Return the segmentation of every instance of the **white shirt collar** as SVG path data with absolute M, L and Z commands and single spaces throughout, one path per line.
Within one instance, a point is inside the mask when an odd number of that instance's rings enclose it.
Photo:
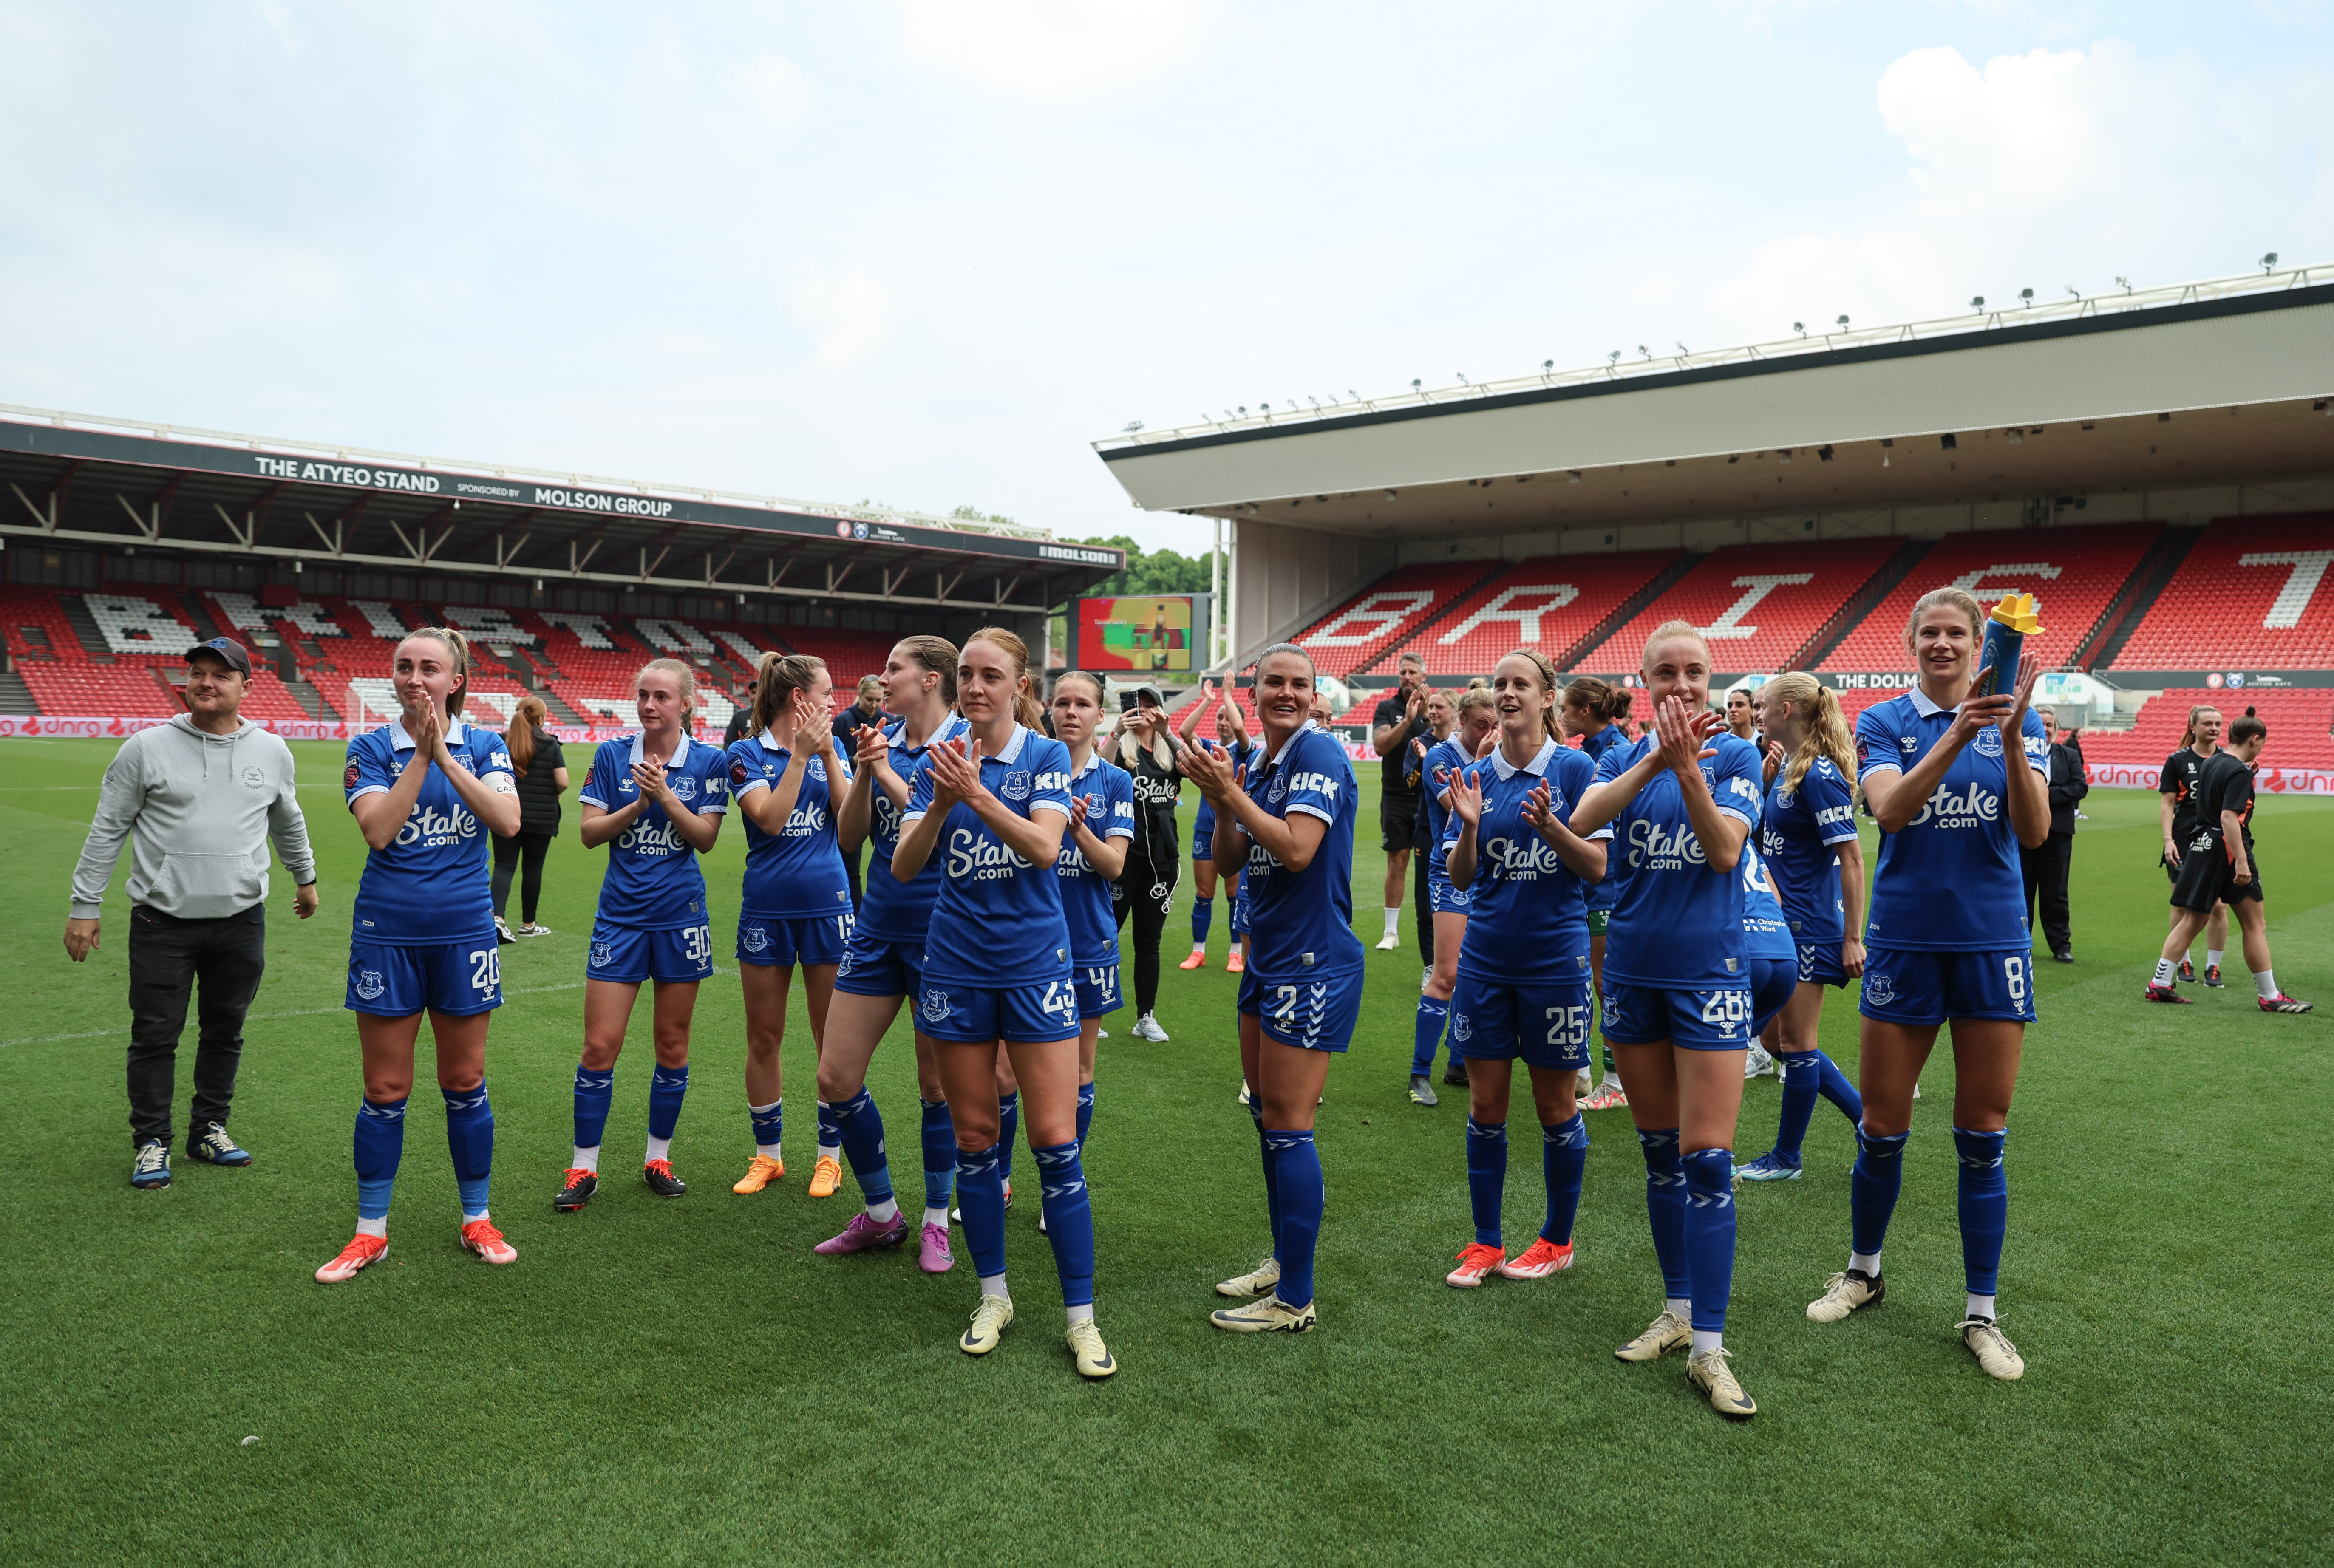
M 993 759 L 1002 764 L 1010 764 L 1018 761 L 1031 732 L 1025 726 L 1016 724 L 1011 738 L 1007 745 Z
M 1953 711 L 1941 707 L 1929 698 L 1919 686 L 1915 685 L 1907 693 L 1918 716 L 1924 718 L 1934 717 L 1939 714 Z
M 691 743 L 684 730 L 680 735 L 675 751 L 666 765 L 679 769 L 684 763 Z M 645 732 L 633 736 L 629 761 L 636 765 L 644 760 L 644 745 Z
M 400 719 L 392 721 L 385 727 L 391 732 L 392 751 L 414 749 L 415 742 Z M 466 735 L 466 726 L 458 717 L 450 722 L 445 736 L 446 744 L 450 746 L 461 744 Z
M 1290 736 L 1278 751 L 1267 753 L 1257 765 L 1259 772 L 1274 765 L 1288 748 L 1307 732 L 1318 730 L 1318 726 L 1308 718 L 1305 725 Z M 1264 742 L 1260 736 L 1256 744 L 1261 749 Z
M 906 740 L 906 727 L 903 720 L 895 725 L 888 742 L 891 748 L 896 751 L 925 751 L 932 746 L 953 738 L 969 728 L 969 723 L 959 714 L 950 711 L 929 736 L 921 747 L 911 747 Z
M 1536 776 L 1543 775 L 1548 760 L 1558 748 L 1552 738 L 1544 738 L 1542 746 L 1531 761 L 1519 768 L 1509 764 L 1502 748 L 1495 748 L 1490 758 L 1498 777 L 1502 780 L 1512 778 L 1519 772 L 1529 773 Z
M 1085 777 L 1107 760 L 1099 748 L 1092 752 L 1085 765 L 1082 768 L 1076 769 L 1073 775 L 1073 782 Z

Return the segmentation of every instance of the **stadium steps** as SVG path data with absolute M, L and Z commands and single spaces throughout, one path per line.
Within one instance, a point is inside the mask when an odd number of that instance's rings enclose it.
M 561 724 L 588 727 L 592 722 L 577 713 L 546 685 L 532 685 L 530 689 L 545 703 L 551 717 Z
M 1685 553 L 1600 620 L 1591 630 L 1551 659 L 1560 674 L 1570 675 L 1576 671 L 1581 660 L 1671 588 L 1707 557 L 1705 553 Z
M 1785 665 L 1786 670 L 1812 670 L 1895 591 L 1935 545 L 1935 541 L 1907 538 L 1866 584 L 1840 607 Z
M 36 715 L 40 710 L 29 688 L 20 676 L 11 669 L 0 672 L 0 714 L 17 715 Z
M 294 697 L 313 718 L 327 722 L 339 722 L 342 717 L 315 685 L 305 679 L 287 680 L 284 683 Z
M 1365 674 L 1382 674 L 1395 669 L 1401 653 L 1417 644 L 1425 635 L 1447 620 L 1456 611 L 1493 581 L 1515 566 L 1516 563 L 1503 559 L 1490 563 L 1490 568 L 1483 575 L 1470 582 L 1461 589 L 1449 594 L 1444 602 L 1409 632 L 1364 666 L 1354 669 L 1343 678 L 1350 687 L 1356 677 Z M 1374 585 L 1348 599 L 1348 603 L 1375 590 Z
M 196 631 L 198 641 L 210 641 L 226 634 L 208 612 L 204 595 L 195 591 L 168 596 L 155 595 L 168 606 L 174 603 Z M 238 640 L 249 641 L 248 636 L 239 636 Z
M 2090 636 L 2076 650 L 2069 662 L 2074 669 L 2087 671 L 2109 666 L 2206 530 L 2202 527 L 2166 527 L 2103 614 Z
M 87 607 L 82 596 L 59 594 L 55 601 L 89 660 L 100 664 L 112 664 L 118 662 L 111 651 L 110 644 Z

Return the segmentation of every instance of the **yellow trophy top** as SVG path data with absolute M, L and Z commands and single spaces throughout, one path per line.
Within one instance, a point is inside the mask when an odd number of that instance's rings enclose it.
M 2032 635 L 2041 631 L 2033 595 L 2026 593 L 2005 594 L 1992 611 L 1988 619 L 2022 635 Z

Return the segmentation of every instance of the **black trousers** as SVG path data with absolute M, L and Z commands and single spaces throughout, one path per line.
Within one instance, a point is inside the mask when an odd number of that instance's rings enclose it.
M 1163 930 L 1172 904 L 1172 892 L 1180 878 L 1181 859 L 1162 867 L 1130 853 L 1112 890 L 1114 918 L 1122 929 L 1133 919 L 1137 1013 L 1155 1012 L 1161 971 L 1160 950 Z
M 510 838 L 495 837 L 491 897 L 496 915 L 504 915 L 515 870 L 520 871 L 523 924 L 534 925 L 539 903 L 545 861 L 553 833 L 522 832 Z
M 2070 951 L 2069 883 L 2074 834 L 2050 834 L 2038 849 L 2020 847 L 2030 934 L 2034 928 L 2035 909 L 2039 896 L 2041 928 L 2050 953 Z
M 1430 968 L 1434 965 L 1434 933 L 1431 899 L 1429 851 L 1423 829 L 1426 814 L 1423 806 L 1420 813 L 1422 832 L 1413 850 L 1413 913 L 1423 963 Z
M 242 1026 L 265 970 L 265 907 L 256 904 L 232 916 L 187 920 L 140 906 L 131 909 L 129 938 L 130 1031 L 127 1072 L 133 1145 L 172 1140 L 176 1049 L 198 982 L 198 1042 L 194 1066 L 191 1128 L 227 1121 L 242 1045 Z

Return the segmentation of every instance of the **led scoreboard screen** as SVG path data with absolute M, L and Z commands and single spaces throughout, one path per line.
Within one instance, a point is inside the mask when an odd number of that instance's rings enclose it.
M 1072 661 L 1076 668 L 1096 671 L 1136 671 L 1190 672 L 1204 668 L 1209 600 L 1203 595 L 1146 595 L 1083 598 L 1076 601 L 1073 630 Z

